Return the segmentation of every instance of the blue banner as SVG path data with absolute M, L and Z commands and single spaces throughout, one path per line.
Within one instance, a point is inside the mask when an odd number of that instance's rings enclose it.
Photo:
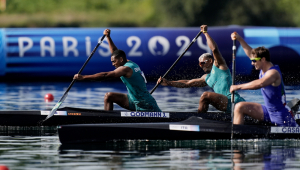
M 4 30 L 2 29 L 0 29 L 0 76 L 6 75 L 5 74 L 6 62 L 5 58 L 6 60 L 5 43 L 5 39 Z
M 101 37 L 105 28 L 8 28 L 6 29 L 0 29 L 0 75 L 11 76 L 50 76 L 59 77 L 72 76 L 77 73 L 92 51 Z M 111 28 L 111 36 L 116 46 L 126 52 L 128 59 L 137 63 L 146 76 L 156 78 L 163 75 L 173 63 L 184 51 L 200 30 L 197 28 Z M 289 66 L 290 62 L 296 63 L 300 63 L 300 28 L 251 27 L 227 26 L 229 27 L 209 27 L 209 33 L 217 43 L 219 48 L 229 67 L 231 69 L 232 51 L 232 41 L 229 35 L 235 31 L 239 33 L 252 48 L 260 46 L 264 46 L 270 49 L 272 62 L 279 65 L 283 71 L 288 70 L 294 72 L 299 70 L 299 64 L 296 64 L 293 69 Z M 211 52 L 207 44 L 204 35 L 201 35 L 186 53 L 170 73 L 175 76 L 199 78 L 203 73 L 198 64 L 198 58 L 202 53 Z M 110 53 L 108 44 L 106 38 L 92 58 L 82 73 L 83 74 L 92 74 L 103 71 L 110 71 L 114 69 L 110 60 Z M 245 76 L 250 75 L 253 69 L 250 61 L 239 44 L 236 57 L 237 69 L 237 75 Z

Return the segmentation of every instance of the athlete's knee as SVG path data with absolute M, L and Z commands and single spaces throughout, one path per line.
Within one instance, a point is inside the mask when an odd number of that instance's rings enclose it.
M 199 102 L 198 113 L 205 112 L 207 112 L 209 107 L 210 92 L 204 92 L 201 96 Z
M 209 106 L 207 105 L 199 105 L 198 107 L 198 111 L 196 112 L 201 113 L 206 113 L 208 110 Z
M 234 109 L 234 113 L 241 113 L 244 107 L 243 106 L 243 102 L 238 102 L 240 103 L 235 104 Z
M 107 92 L 104 97 L 104 101 L 110 101 L 112 98 L 112 93 L 111 92 Z
M 203 101 L 209 101 L 210 97 L 210 92 L 203 92 L 203 93 L 200 98 L 200 102 Z

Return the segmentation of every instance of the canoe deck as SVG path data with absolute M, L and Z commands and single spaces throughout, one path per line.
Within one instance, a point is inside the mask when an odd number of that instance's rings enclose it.
M 53 126 L 71 124 L 84 124 L 107 123 L 134 123 L 141 122 L 139 123 L 150 122 L 177 122 L 185 120 L 193 116 L 201 117 L 204 119 L 214 120 L 227 122 L 231 122 L 231 115 L 223 112 L 209 112 L 205 113 L 189 112 L 133 112 L 124 110 L 122 111 L 110 111 L 91 109 L 65 107 L 57 110 L 56 114 L 46 121 L 42 122 L 50 112 L 50 110 L 46 110 L 22 111 L 0 111 L 0 126 L 33 126 L 37 127 L 44 126 Z M 245 117 L 245 124 L 263 124 L 249 117 Z M 297 123 L 300 124 L 300 114 L 297 114 Z
M 123 123 L 146 122 L 176 122 L 184 120 L 192 116 L 202 116 L 209 119 L 215 120 L 219 120 L 230 121 L 230 115 L 220 112 L 197 113 L 195 112 L 132 112 L 124 110 L 125 111 L 111 111 L 79 108 L 65 107 L 57 110 L 56 114 L 46 121 L 42 122 L 50 112 L 50 110 L 46 110 L 22 111 L 0 111 L 0 126 L 53 126 L 71 124 L 80 124 L 103 123 Z

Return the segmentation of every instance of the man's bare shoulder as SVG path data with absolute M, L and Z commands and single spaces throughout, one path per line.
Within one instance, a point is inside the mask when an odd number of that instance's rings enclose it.
M 268 70 L 265 74 L 265 76 L 273 76 L 280 77 L 280 73 L 275 69 L 272 69 Z
M 222 70 L 225 70 L 229 69 L 225 61 L 220 64 L 216 61 L 215 60 L 214 64 L 216 67 Z
M 120 66 L 113 71 L 123 71 L 127 72 L 133 69 L 129 68 L 131 67 L 125 66 Z
M 201 76 L 202 77 L 198 79 L 202 79 L 205 80 L 207 76 L 207 74 L 205 74 Z
M 131 77 L 132 73 L 133 73 L 133 71 L 130 67 L 126 66 L 120 66 L 113 71 L 116 75 L 118 77 L 124 76 L 128 78 Z
M 281 76 L 279 72 L 275 69 L 270 69 L 272 70 L 268 70 L 265 74 L 262 80 L 265 82 L 269 82 L 266 84 L 270 84 L 269 83 L 273 85 L 273 86 L 277 86 L 281 84 Z
M 207 74 L 202 75 L 200 78 L 191 79 L 190 82 L 205 82 L 205 81 Z

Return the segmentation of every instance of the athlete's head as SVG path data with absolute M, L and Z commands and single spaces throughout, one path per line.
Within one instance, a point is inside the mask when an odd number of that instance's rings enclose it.
M 263 46 L 262 47 L 258 47 L 254 49 L 252 49 L 251 53 L 254 58 L 265 58 L 267 62 L 268 60 L 269 62 L 271 61 L 270 56 L 269 50 Z
M 250 61 L 251 59 L 251 65 L 252 63 L 253 67 L 254 65 L 256 70 L 262 69 L 262 66 L 264 62 L 268 62 L 272 61 L 270 59 L 270 53 L 268 49 L 263 46 L 262 47 L 258 47 L 254 49 L 252 49 L 251 54 Z
M 116 50 L 112 53 L 111 58 L 112 65 L 116 67 L 116 68 L 120 66 L 123 66 L 127 61 L 126 55 L 124 51 L 120 50 Z
M 211 71 L 214 59 L 212 55 L 209 53 L 205 53 L 201 55 L 198 60 L 199 60 L 199 65 L 203 70 L 206 73 L 210 73 L 210 71 Z

